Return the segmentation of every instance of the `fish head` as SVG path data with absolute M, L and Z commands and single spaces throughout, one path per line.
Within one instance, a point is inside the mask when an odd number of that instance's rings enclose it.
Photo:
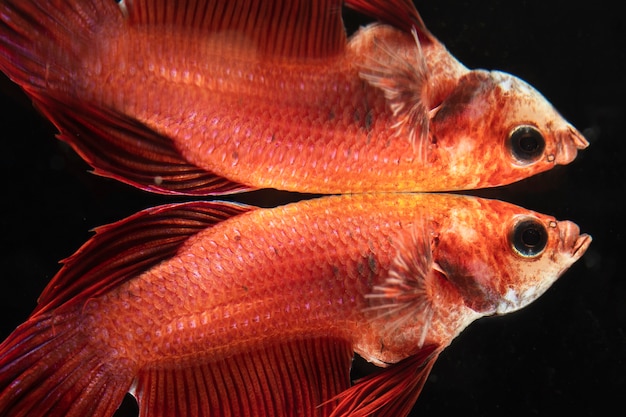
M 433 253 L 434 261 L 445 278 L 461 296 L 466 306 L 483 315 L 504 314 L 523 308 L 541 295 L 573 264 L 585 253 L 592 240 L 589 235 L 580 233 L 578 226 L 569 221 L 558 221 L 554 218 L 513 205 L 495 200 L 477 199 L 470 204 L 452 211 L 439 233 Z
M 468 174 L 467 170 L 481 168 L 475 175 L 486 179 L 476 187 L 497 186 L 514 182 L 550 169 L 556 165 L 568 164 L 575 159 L 578 150 L 588 147 L 588 140 L 569 123 L 555 109 L 537 90 L 519 78 L 503 72 L 495 71 L 473 70 L 461 76 L 455 88 L 433 112 L 431 141 L 438 147 L 453 169 Z
M 592 238 L 586 234 L 581 234 L 578 226 L 570 221 L 557 221 L 547 216 L 531 215 L 521 215 L 515 217 L 509 224 L 508 242 L 511 250 L 507 272 L 500 277 L 498 288 L 499 301 L 496 310 L 496 314 L 501 315 L 523 308 L 543 294 L 553 283 L 559 277 L 585 253 L 591 242 Z

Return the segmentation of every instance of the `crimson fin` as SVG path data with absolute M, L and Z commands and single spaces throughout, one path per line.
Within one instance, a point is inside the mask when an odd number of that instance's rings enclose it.
M 332 398 L 349 387 L 349 369 L 352 357 L 352 350 L 346 341 L 322 338 L 288 342 L 229 357 L 223 360 L 205 363 L 181 364 L 175 367 L 160 367 L 156 365 L 139 373 L 131 393 L 139 400 L 139 417 L 155 417 L 188 416 L 202 417 L 231 415 L 263 417 L 268 416 L 319 417 L 329 415 L 336 402 Z
M 238 214 L 252 210 L 251 206 L 225 202 L 191 202 L 185 203 L 164 205 L 146 209 L 118 222 L 96 228 L 96 234 L 74 254 L 63 261 L 63 266 L 44 290 L 40 297 L 38 306 L 33 314 L 39 314 L 50 311 L 95 297 L 117 286 L 158 263 L 174 255 L 182 244 L 191 236 L 200 231 Z
M 437 345 L 425 345 L 417 354 L 363 378 L 357 381 L 355 385 L 337 396 L 340 402 L 329 417 L 365 417 L 375 415 L 381 417 L 404 417 L 408 415 L 420 394 L 426 380 L 441 350 Z
M 99 347 L 90 344 L 88 335 L 81 333 L 80 308 L 75 308 L 68 311 L 50 313 L 34 316 L 15 330 L 0 346 L 0 415 L 8 417 L 111 417 L 115 411 L 133 382 L 132 368 L 122 361 L 112 361 Z
M 0 4 L 0 70 L 28 92 L 56 89 L 64 89 L 72 80 L 71 68 L 90 47 L 95 37 L 107 37 L 122 23 L 122 13 L 114 0 L 3 0 Z
M 154 131 L 138 121 L 121 113 L 64 97 L 55 97 L 51 94 L 43 95 L 33 94 L 34 103 L 56 126 L 60 131 L 59 138 L 69 143 L 78 154 L 95 169 L 96 174 L 113 178 L 147 191 L 165 194 L 174 194 L 202 196 L 207 195 L 220 195 L 252 190 L 253 188 L 227 179 L 195 166 L 186 161 L 174 146 L 172 140 Z
M 386 23 L 406 32 L 410 33 L 414 28 L 418 33 L 421 41 L 432 42 L 436 40 L 426 27 L 412 0 L 346 0 L 345 3 L 348 7 Z

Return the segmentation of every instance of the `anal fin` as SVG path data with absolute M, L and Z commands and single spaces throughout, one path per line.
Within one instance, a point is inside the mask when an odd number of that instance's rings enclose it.
M 438 345 L 427 345 L 414 355 L 357 381 L 355 385 L 337 396 L 340 401 L 329 417 L 365 417 L 374 415 L 380 417 L 404 417 L 408 415 L 416 401 L 433 366 L 441 350 Z
M 147 191 L 164 194 L 194 195 L 198 196 L 227 194 L 252 190 L 249 186 L 234 182 L 191 164 L 176 149 L 171 139 L 158 133 L 136 120 L 121 113 L 67 97 L 30 92 L 35 104 L 45 116 L 51 120 L 60 131 L 59 138 L 70 144 L 79 155 L 94 168 L 96 174 L 113 178 Z
M 229 357 L 218 361 L 193 363 L 183 361 L 167 366 L 156 365 L 140 372 L 135 382 L 133 394 L 138 400 L 141 417 L 191 416 L 200 417 L 234 415 L 232 416 L 285 417 L 329 416 L 337 403 L 333 398 L 349 387 L 349 369 L 352 357 L 352 350 L 347 342 L 335 339 L 320 338 L 288 342 Z

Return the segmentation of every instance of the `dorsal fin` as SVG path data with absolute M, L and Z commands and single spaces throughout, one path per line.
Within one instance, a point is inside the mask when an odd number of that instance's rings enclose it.
M 233 32 L 263 53 L 297 57 L 322 57 L 336 54 L 342 51 L 346 43 L 346 37 L 341 14 L 341 0 L 223 0 L 219 1 L 199 0 L 125 0 L 120 4 L 130 24 L 179 26 L 185 28 L 206 31 L 206 33 Z
M 236 215 L 253 209 L 253 207 L 229 202 L 192 202 L 164 205 L 144 210 L 118 222 L 95 228 L 96 234 L 71 256 L 63 261 L 63 266 L 44 290 L 34 313 L 40 314 L 69 303 L 94 297 L 130 279 L 154 265 L 174 255 L 182 244 L 191 236 L 204 229 Z

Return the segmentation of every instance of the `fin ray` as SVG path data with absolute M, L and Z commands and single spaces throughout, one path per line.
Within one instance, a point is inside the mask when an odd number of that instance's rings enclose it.
M 410 233 L 398 236 L 394 245 L 396 249 L 396 255 L 392 263 L 388 277 L 382 284 L 374 287 L 372 293 L 365 295 L 371 305 L 366 309 L 373 314 L 373 319 L 385 318 L 386 331 L 394 332 L 408 320 L 420 320 L 421 334 L 417 347 L 421 348 L 425 340 L 434 311 L 432 307 L 429 291 L 430 281 L 436 268 L 432 255 L 430 230 L 425 219 L 419 214 L 416 221 L 410 228 Z
M 396 52 L 383 42 L 378 42 L 378 46 L 381 52 L 379 57 L 371 57 L 362 65 L 360 73 L 361 78 L 384 93 L 388 105 L 396 121 L 393 127 L 396 131 L 395 135 L 409 140 L 417 154 L 417 158 L 422 161 L 426 161 L 429 142 L 429 134 L 431 106 L 430 99 L 430 77 L 418 37 L 417 30 L 411 29 L 415 40 L 415 55 L 411 57 L 404 56 Z
M 352 350 L 347 342 L 338 340 L 321 338 L 286 342 L 280 345 L 265 347 L 252 352 L 236 355 L 217 362 L 210 363 L 155 367 L 140 371 L 133 392 L 139 403 L 140 417 L 155 417 L 177 415 L 192 415 L 200 417 L 219 415 L 247 415 L 260 417 L 269 415 L 292 416 L 327 416 L 334 405 L 332 398 L 349 387 L 349 367 L 352 357 Z
M 29 93 L 49 89 L 53 86 L 61 86 L 71 81 L 70 62 L 77 61 L 82 52 L 91 45 L 89 40 L 97 36 L 109 36 L 109 34 L 97 33 L 102 30 L 114 30 L 121 22 L 122 17 L 115 1 L 103 0 L 43 0 L 39 1 L 27 0 L 4 0 L 0 5 L 0 70 Z
M 75 309 L 70 312 L 37 315 L 32 317 L 13 332 L 0 346 L 0 415 L 9 415 L 15 417 L 76 417 L 88 415 L 94 417 L 110 417 L 121 402 L 132 381 L 131 371 L 122 363 L 111 363 L 102 352 L 89 344 L 88 338 L 81 333 L 81 326 L 76 325 L 79 318 L 79 310 Z
M 426 27 L 412 0 L 346 0 L 345 3 L 348 7 L 387 23 L 408 33 L 415 29 L 419 32 L 420 38 L 428 42 L 433 42 L 436 40 Z
M 352 387 L 338 395 L 339 404 L 333 411 L 330 417 L 340 417 L 344 416 L 357 417 L 365 417 L 373 415 L 384 417 L 404 417 L 408 415 L 416 401 L 433 366 L 441 350 L 437 345 L 426 345 L 417 354 L 368 376 L 360 379 Z
M 221 32 L 235 32 L 245 38 L 248 44 L 254 44 L 257 50 L 263 53 L 295 57 L 320 57 L 334 55 L 342 51 L 346 43 L 346 36 L 341 16 L 341 0 L 275 0 L 271 2 L 260 0 L 209 1 L 187 0 L 174 2 L 161 0 L 132 0 L 124 3 L 129 23 L 150 26 L 167 25 L 200 31 L 207 34 Z

